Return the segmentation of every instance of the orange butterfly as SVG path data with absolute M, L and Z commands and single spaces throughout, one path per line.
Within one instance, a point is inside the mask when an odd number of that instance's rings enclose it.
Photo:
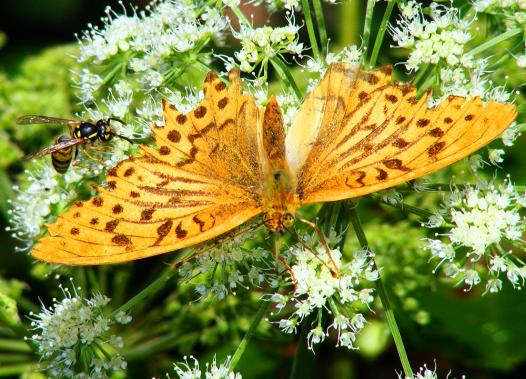
M 391 67 L 367 73 L 340 63 L 331 65 L 316 89 L 307 96 L 286 137 L 281 110 L 273 97 L 264 109 L 259 109 L 250 95 L 242 94 L 239 70 L 231 70 L 229 87 L 212 72 L 205 79 L 203 101 L 189 114 L 181 114 L 172 104 L 164 103 L 165 127 L 152 126 L 157 148 L 140 145 L 141 156 L 128 158 L 111 170 L 106 177 L 107 187 L 90 200 L 77 203 L 48 227 L 49 234 L 34 247 L 33 256 L 48 262 L 85 265 L 123 262 L 169 252 L 209 240 L 263 213 L 269 231 L 278 231 L 293 224 L 297 208 L 305 204 L 353 198 L 394 186 L 442 168 L 470 154 L 499 136 L 516 117 L 515 106 L 491 101 L 485 106 L 479 98 L 470 100 L 452 96 L 435 108 L 427 109 L 429 93 L 417 100 L 415 87 L 391 83 Z

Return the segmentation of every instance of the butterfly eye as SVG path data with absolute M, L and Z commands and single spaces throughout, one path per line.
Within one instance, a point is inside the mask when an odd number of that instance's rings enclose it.
M 283 225 L 288 228 L 292 226 L 294 222 L 294 216 L 290 213 L 285 213 L 283 216 Z

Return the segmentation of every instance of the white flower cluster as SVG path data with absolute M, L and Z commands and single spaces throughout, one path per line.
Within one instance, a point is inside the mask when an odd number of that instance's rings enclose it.
M 421 69 L 423 65 L 430 64 L 439 66 L 440 88 L 440 94 L 433 99 L 430 105 L 438 104 L 449 95 L 456 95 L 470 98 L 478 96 L 485 100 L 495 100 L 499 102 L 509 102 L 510 95 L 501 87 L 493 87 L 492 81 L 487 78 L 486 63 L 485 59 L 476 59 L 466 51 L 466 45 L 471 39 L 470 29 L 471 21 L 461 18 L 457 8 L 444 6 L 433 2 L 430 6 L 430 20 L 422 14 L 422 5 L 415 1 L 410 1 L 400 5 L 401 17 L 396 23 L 397 27 L 390 25 L 390 32 L 398 47 L 411 49 L 405 65 L 408 71 L 416 71 Z
M 176 65 L 177 57 L 195 49 L 199 50 L 210 40 L 221 36 L 228 23 L 225 17 L 221 15 L 217 9 L 204 6 L 199 2 L 188 2 L 173 0 L 151 2 L 145 11 L 128 15 L 124 6 L 124 14 L 118 14 L 108 7 L 103 21 L 104 25 L 102 29 L 90 24 L 79 40 L 80 47 L 79 62 L 92 62 L 98 65 L 106 64 L 109 60 L 120 63 L 115 70 L 130 70 L 139 76 L 138 80 L 147 88 L 151 89 L 159 87 Z M 83 91 L 83 100 L 87 101 L 92 99 L 91 95 L 108 79 L 84 69 L 80 76 L 80 87 Z
M 463 190 L 456 189 L 452 192 L 443 209 L 428 221 L 427 226 L 434 228 L 448 228 L 447 233 L 436 234 L 444 239 L 427 239 L 427 246 L 433 257 L 440 260 L 440 264 L 445 263 L 445 274 L 460 283 L 464 282 L 469 288 L 482 282 L 481 275 L 487 276 L 486 290 L 493 293 L 499 291 L 503 285 L 499 275 L 505 273 L 511 284 L 520 290 L 526 277 L 526 267 L 519 258 L 515 256 L 513 250 L 506 251 L 503 244 L 523 250 L 526 245 L 522 238 L 526 223 L 520 212 L 526 205 L 526 196 L 518 193 L 510 182 L 498 187 L 489 184 L 481 185 L 476 188 L 468 187 Z
M 277 56 L 281 56 L 284 54 L 291 54 L 301 56 L 304 49 L 303 43 L 300 43 L 298 33 L 300 27 L 293 24 L 293 18 L 288 18 L 288 25 L 283 27 L 271 27 L 267 26 L 258 28 L 255 28 L 242 24 L 239 31 L 233 31 L 233 35 L 241 42 L 241 50 L 235 53 L 235 57 L 240 63 L 240 70 L 247 72 L 252 72 L 260 63 L 265 70 L 269 60 Z
M 491 14 L 496 16 L 495 19 L 498 22 L 504 20 L 504 25 L 506 29 L 521 28 L 526 24 L 526 0 L 477 0 L 473 2 L 474 9 L 478 12 Z M 525 42 L 525 49 L 521 54 L 515 57 L 517 66 L 521 68 L 526 67 L 526 40 Z
M 35 239 L 41 235 L 42 228 L 55 207 L 59 207 L 74 198 L 76 194 L 74 185 L 79 178 L 78 170 L 71 167 L 66 174 L 62 176 L 57 173 L 49 163 L 44 165 L 38 166 L 33 171 L 25 170 L 27 185 L 20 187 L 17 185 L 13 187 L 16 194 L 15 200 L 8 200 L 12 208 L 8 211 L 10 226 L 6 227 L 6 231 L 10 232 L 14 238 L 24 243 L 23 247 L 17 247 L 17 250 L 25 251 L 31 248 Z
M 204 376 L 205 379 L 242 379 L 241 374 L 231 371 L 229 367 L 231 360 L 230 355 L 223 363 L 218 366 L 216 361 L 216 357 L 214 356 L 212 364 L 206 363 L 205 367 Z M 193 365 L 189 362 L 188 357 L 184 356 L 184 363 L 178 363 L 173 365 L 178 379 L 199 379 L 203 378 L 202 372 L 198 361 L 195 357 L 191 356 L 189 358 L 193 361 Z
M 295 245 L 287 252 L 295 262 L 290 268 L 290 274 L 295 285 L 295 289 L 292 295 L 275 294 L 270 297 L 279 311 L 284 310 L 290 305 L 294 306 L 294 311 L 289 317 L 279 321 L 279 326 L 284 333 L 295 333 L 298 325 L 305 317 L 314 312 L 317 317 L 316 326 L 309 332 L 307 341 L 309 349 L 313 349 L 314 345 L 322 342 L 329 333 L 331 328 L 337 333 L 337 346 L 343 346 L 352 349 L 358 332 L 364 327 L 366 321 L 362 313 L 356 311 L 358 304 L 366 310 L 374 299 L 372 288 L 360 288 L 361 280 L 373 281 L 378 278 L 378 273 L 374 268 L 369 251 L 355 251 L 353 258 L 349 263 L 342 263 L 340 249 L 331 249 L 330 254 L 319 244 L 313 252 L 300 245 Z M 323 309 L 327 309 L 333 316 L 333 322 L 324 330 L 322 326 L 321 314 Z
M 436 372 L 436 366 L 434 370 L 429 369 L 425 363 L 423 366 L 419 367 L 418 372 L 414 373 L 412 378 L 410 378 L 406 376 L 402 376 L 402 374 L 398 374 L 398 379 L 438 379 L 438 375 Z M 464 379 L 467 377 L 463 375 L 459 378 Z M 449 373 L 446 378 L 446 379 L 449 378 Z
M 64 296 L 61 301 L 54 299 L 54 304 L 49 308 L 44 307 L 40 313 L 36 314 L 30 313 L 31 324 L 36 333 L 30 338 L 38 347 L 38 352 L 41 357 L 41 363 L 52 377 L 99 378 L 108 378 L 112 372 L 124 370 L 127 366 L 126 362 L 118 352 L 122 347 L 122 338 L 114 335 L 108 336 L 109 329 L 115 322 L 126 323 L 132 319 L 128 316 L 121 315 L 113 320 L 103 314 L 103 310 L 110 300 L 105 295 L 96 295 L 89 299 L 82 299 L 75 289 L 73 295 L 68 288 L 61 287 Z M 89 366 L 89 370 L 84 369 Z
M 269 252 L 261 248 L 244 248 L 244 242 L 254 237 L 252 232 L 244 232 L 234 231 L 217 240 L 202 246 L 196 251 L 197 257 L 190 261 L 184 263 L 179 269 L 180 276 L 184 279 L 189 280 L 201 274 L 205 279 L 194 287 L 203 300 L 210 295 L 218 299 L 223 299 L 230 293 L 235 294 L 239 288 L 247 289 L 251 286 L 259 287 L 266 281 L 271 287 L 276 287 L 278 283 L 274 259 Z

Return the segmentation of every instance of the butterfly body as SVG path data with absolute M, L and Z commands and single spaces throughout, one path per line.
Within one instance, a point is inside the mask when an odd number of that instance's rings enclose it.
M 75 204 L 48 227 L 49 234 L 32 250 L 35 257 L 50 262 L 85 265 L 123 262 L 174 251 L 212 239 L 258 216 L 272 233 L 291 227 L 300 207 L 306 204 L 354 198 L 395 186 L 447 166 L 483 147 L 501 134 L 517 115 L 513 105 L 452 96 L 433 109 L 428 107 L 429 93 L 417 99 L 415 87 L 391 83 L 391 67 L 369 72 L 339 62 L 330 66 L 318 85 L 305 99 L 286 135 L 281 112 L 276 100 L 272 97 L 264 109 L 258 108 L 253 97 L 243 93 L 239 70 L 229 71 L 229 86 L 212 72 L 207 75 L 203 87 L 204 98 L 193 111 L 184 114 L 167 102 L 163 103 L 165 125 L 151 127 L 156 146 L 140 145 L 140 155 L 127 158 L 107 173 L 106 184 L 94 198 Z

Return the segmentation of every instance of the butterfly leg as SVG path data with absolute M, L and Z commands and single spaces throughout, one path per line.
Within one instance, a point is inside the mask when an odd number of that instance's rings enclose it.
M 291 278 L 294 285 L 295 290 L 297 290 L 298 286 L 297 280 L 290 266 L 284 257 L 280 253 L 279 255 L 280 249 L 277 241 L 279 237 L 279 233 L 274 233 L 275 241 L 274 245 L 269 244 L 269 240 L 273 234 L 268 234 L 263 240 L 264 244 L 267 246 L 268 250 L 273 252 L 276 260 L 276 266 L 278 260 L 281 262 L 289 274 Z
M 296 217 L 297 220 L 314 229 L 318 235 L 319 238 L 322 244 L 326 251 L 330 261 L 334 268 L 334 270 L 330 269 L 331 274 L 335 277 L 338 278 L 340 277 L 339 270 L 331 254 L 330 249 L 323 233 L 319 227 L 314 223 L 310 221 L 300 217 Z
M 340 270 L 335 270 L 330 267 L 319 255 L 316 251 L 306 244 L 303 240 L 297 233 L 295 230 L 293 230 L 286 228 L 287 231 L 297 239 L 300 244 L 317 258 L 330 272 L 333 277 L 337 277 L 338 278 L 340 276 L 338 272 Z M 336 269 L 336 266 L 332 258 L 329 253 L 329 258 L 333 264 Z

